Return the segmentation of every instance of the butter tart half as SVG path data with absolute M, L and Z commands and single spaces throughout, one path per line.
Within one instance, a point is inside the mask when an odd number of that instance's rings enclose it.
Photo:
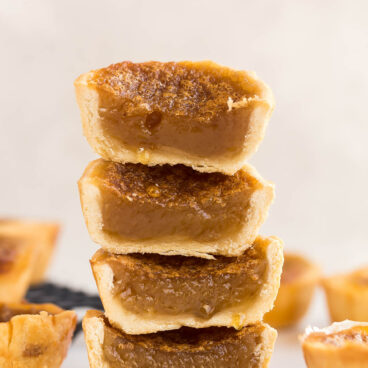
M 129 334 L 142 334 L 175 329 L 183 326 L 201 328 L 214 326 L 241 327 L 262 320 L 264 314 L 272 308 L 279 286 L 283 260 L 282 242 L 275 237 L 264 238 L 259 236 L 251 248 L 247 249 L 242 256 L 234 257 L 218 257 L 214 260 L 200 258 L 179 256 L 165 256 L 154 254 L 146 254 L 114 255 L 102 250 L 97 251 L 91 261 L 92 268 L 107 317 L 112 325 Z
M 90 163 L 79 182 L 79 186 L 82 208 L 87 227 L 93 240 L 112 253 L 157 253 L 165 255 L 181 255 L 211 258 L 215 254 L 227 256 L 239 256 L 253 243 L 260 227 L 266 217 L 274 195 L 273 185 L 262 179 L 252 167 L 246 166 L 231 177 L 220 173 L 201 173 L 182 165 L 171 166 L 167 165 L 150 167 L 139 164 L 120 164 L 100 159 Z
M 354 322 L 346 320 L 342 322 L 336 322 L 324 329 L 307 329 L 306 334 L 301 338 L 302 342 L 302 346 L 306 363 L 309 368 L 368 368 L 368 323 L 360 322 Z
M 0 302 L 7 303 L 20 302 L 24 297 L 30 285 L 35 259 L 34 244 L 28 239 L 22 238 L 18 238 L 14 236 L 4 235 L 0 232 Z
M 347 319 L 358 321 L 363 321 L 368 322 L 368 267 L 365 267 L 346 274 L 335 275 L 324 279 L 322 283 L 326 296 L 330 316 L 332 321 L 341 321 Z
M 52 255 L 54 251 L 57 237 L 60 229 L 60 224 L 53 222 L 34 221 L 17 219 L 0 219 L 0 234 L 15 236 L 28 239 L 34 244 L 36 256 L 34 270 L 33 268 L 31 279 L 31 284 L 37 284 L 43 282 Z
M 91 146 L 99 155 L 108 160 L 124 163 L 141 163 L 150 166 L 160 164 L 183 164 L 204 172 L 221 172 L 232 175 L 243 166 L 246 160 L 257 148 L 263 138 L 266 126 L 274 107 L 273 95 L 269 87 L 252 72 L 236 71 L 209 61 L 195 62 L 156 62 L 134 63 L 126 61 L 83 74 L 75 81 L 76 95 L 81 114 L 84 133 Z
M 66 311 L 52 304 L 17 304 L 0 304 L 0 364 L 1 368 L 59 368 L 61 365 L 67 353 L 76 324 L 76 314 L 71 311 Z
M 281 328 L 290 326 L 299 322 L 307 312 L 310 305 L 317 285 L 320 279 L 320 268 L 302 256 L 296 254 L 284 253 L 284 262 L 279 291 L 273 308 L 270 312 L 266 314 L 264 320 L 272 326 L 276 328 Z
M 181 368 L 206 367 L 210 368 L 247 368 L 268 367 L 277 333 L 274 329 L 260 322 L 243 328 L 239 331 L 231 328 L 221 327 L 215 327 L 202 329 L 182 328 L 178 330 L 168 331 L 145 335 L 129 335 L 112 327 L 102 313 L 97 311 L 88 311 L 83 321 L 83 326 L 91 368 L 145 368 L 149 367 L 156 368 L 176 367 Z

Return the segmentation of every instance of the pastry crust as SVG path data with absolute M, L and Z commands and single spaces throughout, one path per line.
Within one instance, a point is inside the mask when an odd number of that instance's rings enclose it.
M 30 285 L 35 259 L 34 244 L 27 239 L 17 237 L 8 235 L 3 235 L 0 230 L 0 302 L 9 303 L 20 302 L 25 295 Z
M 326 296 L 330 317 L 332 321 L 341 321 L 347 319 L 358 321 L 368 321 L 368 266 L 349 273 L 337 275 L 326 278 L 322 281 L 322 283 Z
M 142 163 L 146 165 L 183 164 L 203 172 L 221 172 L 231 175 L 240 169 L 251 154 L 255 152 L 264 135 L 265 129 L 274 107 L 274 99 L 270 88 L 252 72 L 232 70 L 209 61 L 195 62 L 184 61 L 168 63 L 153 62 L 139 63 L 124 62 L 83 74 L 75 81 L 76 95 L 81 114 L 84 133 L 91 146 L 99 155 L 108 160 L 124 163 Z M 211 141 L 223 136 L 223 140 L 218 142 L 224 147 L 216 153 L 212 152 Z M 124 127 L 124 137 L 120 139 L 108 128 Z M 136 146 L 132 145 L 133 140 L 137 142 Z M 196 149 L 190 150 L 195 143 Z
M 193 353 L 193 364 L 195 364 L 196 354 L 202 352 L 211 347 L 212 344 L 216 346 L 216 342 L 211 343 L 210 339 L 200 339 L 201 344 L 196 346 L 191 345 L 190 347 L 184 343 L 177 343 L 178 340 L 183 341 L 183 339 L 179 337 L 172 342 L 166 338 L 168 332 L 160 333 L 160 342 L 158 344 L 153 340 L 158 338 L 154 335 L 150 335 L 136 336 L 132 335 L 128 336 L 109 326 L 102 312 L 94 311 L 88 311 L 83 320 L 83 326 L 90 365 L 91 368 L 110 368 L 112 366 L 105 357 L 103 347 L 105 336 L 105 328 L 110 329 L 119 335 L 124 336 L 129 339 L 128 348 L 133 351 L 135 345 L 138 344 L 145 349 L 151 348 L 164 353 L 170 352 L 174 357 L 176 353 L 188 352 Z M 233 335 L 234 344 L 238 344 L 237 339 L 241 339 L 242 334 L 247 334 L 248 328 L 258 331 L 260 335 L 257 338 L 258 343 L 253 352 L 246 352 L 259 361 L 251 367 L 267 367 L 273 351 L 274 344 L 277 334 L 275 330 L 268 326 L 260 322 L 253 327 L 245 327 L 242 331 L 234 332 L 228 332 Z M 141 367 L 134 360 L 134 355 L 132 352 L 131 359 L 128 363 L 120 366 L 125 368 L 136 367 Z M 156 362 L 155 367 L 165 367 Z M 205 334 L 205 332 L 198 330 L 198 334 Z M 223 354 L 228 353 L 224 349 Z M 211 367 L 216 367 L 216 365 L 211 365 Z M 170 358 L 168 354 L 168 362 Z M 181 334 L 179 329 L 178 334 Z
M 54 251 L 57 238 L 60 228 L 60 224 L 53 222 L 45 222 L 11 219 L 0 219 L 0 234 L 4 234 L 29 239 L 34 245 L 36 254 L 35 259 L 35 264 L 31 278 L 31 284 L 36 284 L 40 283 L 44 280 L 46 271 L 50 262 L 51 257 Z
M 258 237 L 253 246 L 259 249 L 266 263 L 265 272 L 260 281 L 261 285 L 254 296 L 246 296 L 242 303 L 222 308 L 212 315 L 203 318 L 193 313 L 185 313 L 172 315 L 164 314 L 147 314 L 143 312 L 139 314 L 124 307 L 120 299 L 113 294 L 113 288 L 114 282 L 120 283 L 109 264 L 99 257 L 100 253 L 96 254 L 91 261 L 93 271 L 106 314 L 111 324 L 129 334 L 143 334 L 180 328 L 182 326 L 201 328 L 215 326 L 223 326 L 241 328 L 246 325 L 262 320 L 264 314 L 271 310 L 278 291 L 283 261 L 282 243 L 277 237 Z M 180 278 L 180 272 L 187 272 L 177 269 L 174 273 Z M 193 273 L 193 283 L 200 271 Z M 156 270 L 152 270 L 154 277 L 159 278 Z M 125 256 L 124 261 L 130 262 L 129 256 Z M 167 268 L 162 271 L 168 273 L 171 271 Z M 143 267 L 143 264 L 137 264 L 136 267 Z M 197 295 L 197 299 L 201 299 L 201 295 Z
M 60 367 L 67 353 L 76 324 L 76 314 L 71 311 L 65 311 L 55 305 L 49 304 L 7 304 L 9 305 L 0 304 L 0 313 L 3 317 L 8 315 L 5 320 L 0 322 L 0 366 L 3 368 L 56 368 Z
M 246 178 L 238 183 L 236 190 L 240 192 L 250 184 L 247 191 L 249 198 L 239 216 L 242 216 L 240 229 L 228 234 L 219 239 L 203 241 L 176 235 L 169 237 L 141 239 L 137 241 L 130 239 L 126 239 L 110 232 L 104 231 L 103 227 L 101 189 L 96 183 L 96 177 L 94 173 L 107 165 L 118 165 L 100 159 L 90 163 L 79 182 L 79 189 L 82 208 L 87 227 L 92 239 L 106 250 L 116 254 L 141 253 L 156 253 L 164 255 L 176 255 L 193 256 L 213 259 L 213 255 L 236 256 L 240 255 L 252 244 L 256 237 L 259 229 L 268 215 L 268 209 L 274 197 L 274 188 L 272 184 L 261 178 L 254 168 L 248 165 L 243 167 L 242 172 L 237 173 L 238 176 L 242 175 Z M 192 188 L 187 194 L 188 198 L 181 198 L 184 205 L 190 201 L 199 201 L 206 193 L 211 195 L 211 201 L 225 201 L 222 192 L 226 190 L 226 186 L 231 187 L 232 182 L 239 179 L 225 176 L 221 188 L 217 182 L 212 185 L 203 181 L 204 189 L 193 193 Z M 140 193 L 132 190 L 131 195 L 124 193 L 125 197 L 134 204 L 140 200 Z M 182 196 L 182 188 L 171 189 L 169 198 Z M 138 177 L 133 181 L 141 186 L 147 184 Z M 118 182 L 121 186 L 128 187 L 123 178 L 119 178 Z M 223 176 L 219 173 L 209 174 L 202 174 L 191 171 L 197 175 L 206 175 Z M 168 204 L 176 207 L 176 201 Z M 167 204 L 163 202 L 162 206 L 166 208 Z M 160 170 L 155 168 L 145 170 Z M 199 178 L 194 181 L 198 184 Z
M 305 335 L 301 337 L 304 356 L 308 368 L 364 368 L 368 367 L 368 323 L 360 322 L 353 322 L 347 320 L 343 322 L 335 323 L 324 329 L 307 329 Z
M 300 255 L 289 253 L 284 253 L 284 268 L 281 278 L 281 282 L 277 297 L 273 309 L 264 316 L 264 321 L 275 328 L 282 328 L 291 326 L 299 322 L 306 314 L 311 303 L 316 287 L 320 280 L 321 273 L 319 267 L 304 257 Z

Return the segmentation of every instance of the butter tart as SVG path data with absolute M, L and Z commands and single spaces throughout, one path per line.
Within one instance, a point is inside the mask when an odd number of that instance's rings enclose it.
M 364 321 L 368 322 L 368 267 L 365 267 L 346 274 L 335 275 L 324 279 L 322 283 L 326 296 L 330 316 L 332 321 L 341 321 L 347 319 L 358 321 Z
M 6 303 L 21 302 L 29 287 L 34 267 L 35 257 L 34 247 L 33 243 L 26 239 L 8 235 L 3 235 L 0 230 L 0 302 Z
M 142 334 L 179 328 L 183 326 L 201 328 L 214 326 L 241 327 L 262 320 L 264 314 L 272 308 L 279 286 L 283 260 L 282 243 L 275 237 L 264 238 L 258 237 L 251 248 L 247 249 L 242 256 L 234 257 L 226 257 L 220 256 L 213 260 L 192 257 L 174 256 L 166 256 L 151 254 L 114 255 L 102 250 L 97 251 L 91 261 L 92 268 L 107 317 L 112 325 L 129 334 Z
M 336 322 L 324 329 L 307 329 L 306 333 L 302 338 L 302 344 L 305 360 L 308 368 L 368 368 L 368 323 L 360 322 L 354 322 L 346 320 L 342 322 Z
M 150 166 L 160 164 L 183 164 L 204 172 L 221 172 L 232 175 L 243 166 L 246 160 L 257 148 L 263 138 L 266 126 L 274 107 L 274 99 L 270 88 L 252 72 L 236 71 L 209 61 L 197 62 L 156 62 L 134 63 L 127 61 L 83 74 L 75 81 L 76 95 L 81 114 L 84 133 L 91 146 L 99 155 L 108 160 L 124 163 L 141 163 Z
M 276 328 L 288 327 L 297 323 L 305 316 L 311 303 L 316 287 L 320 279 L 320 271 L 319 267 L 301 255 L 286 253 L 284 255 L 284 262 L 279 291 L 273 309 L 265 315 L 265 322 Z
M 231 177 L 220 173 L 201 173 L 182 165 L 171 166 L 167 165 L 151 167 L 140 164 L 121 164 L 99 159 L 90 163 L 79 182 L 79 186 L 82 208 L 89 232 L 93 240 L 112 253 L 157 253 L 165 255 L 183 255 L 210 258 L 214 254 L 229 256 L 240 256 L 255 240 L 258 230 L 268 214 L 268 209 L 273 199 L 274 191 L 273 185 L 262 179 L 252 167 L 246 166 Z
M 0 304 L 0 364 L 1 368 L 59 368 L 61 365 L 67 353 L 76 324 L 76 314 L 71 311 L 66 311 L 52 304 L 19 304 Z
M 46 271 L 50 262 L 51 257 L 54 251 L 56 242 L 60 227 L 58 223 L 52 222 L 48 222 L 12 219 L 0 219 L 0 234 L 5 234 L 25 238 L 30 240 L 34 245 L 36 254 L 35 261 L 35 265 L 32 273 L 31 284 L 38 284 L 44 280 Z
M 145 335 L 129 335 L 112 327 L 101 312 L 93 311 L 88 311 L 83 321 L 83 326 L 91 368 L 164 368 L 168 367 L 187 368 L 199 367 L 218 368 L 248 368 L 267 367 L 272 353 L 275 340 L 277 335 L 276 331 L 267 325 L 260 322 L 246 327 L 238 331 L 232 328 L 216 327 L 202 329 L 182 328 L 178 330 L 168 331 Z

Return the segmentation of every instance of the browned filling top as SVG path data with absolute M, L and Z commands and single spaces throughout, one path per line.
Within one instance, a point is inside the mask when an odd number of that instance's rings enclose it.
M 174 206 L 195 207 L 210 202 L 225 206 L 226 197 L 235 193 L 244 192 L 260 185 L 256 180 L 244 171 L 238 171 L 234 176 L 229 176 L 219 173 L 201 173 L 182 165 L 177 165 L 173 166 L 167 165 L 150 167 L 140 164 L 122 164 L 101 160 L 95 166 L 93 174 L 95 178 L 103 181 L 103 185 L 107 186 L 124 200 L 146 203 L 152 203 L 159 206 L 171 207 Z
M 340 331 L 328 334 L 321 332 L 314 332 L 310 334 L 307 338 L 309 342 L 320 342 L 333 345 L 341 345 L 345 342 L 355 342 L 367 344 L 368 342 L 368 326 L 356 326 L 349 329 Z
M 290 283 L 294 281 L 304 274 L 308 268 L 309 263 L 301 257 L 285 254 L 284 257 L 284 261 L 282 273 L 281 278 L 281 282 L 287 284 L 285 283 Z
M 13 239 L 9 237 L 4 237 L 0 236 L 0 274 L 5 273 L 7 273 L 11 268 L 14 262 L 19 251 L 20 241 L 16 239 Z
M 228 307 L 234 307 L 247 301 L 259 292 L 264 281 L 267 264 L 266 257 L 261 247 L 254 246 L 238 257 L 218 257 L 214 260 L 180 256 L 163 256 L 154 254 L 112 255 L 100 250 L 100 260 L 109 264 L 113 271 L 114 277 L 114 283 L 113 294 L 120 299 L 125 308 L 139 314 L 152 313 L 175 315 L 188 313 L 201 318 L 209 318 L 218 311 Z
M 119 97 L 120 108 L 126 116 L 137 115 L 148 111 L 152 111 L 157 114 L 163 113 L 175 116 L 193 118 L 200 122 L 208 122 L 220 113 L 225 112 L 228 108 L 227 104 L 229 97 L 236 103 L 246 97 L 254 96 L 257 90 L 253 82 L 247 79 L 244 73 L 231 70 L 209 62 L 196 63 L 188 62 L 171 62 L 165 63 L 157 62 L 134 63 L 126 61 L 95 71 L 89 83 Z
M 8 306 L 4 304 L 3 304 L 1 305 L 0 306 L 0 322 L 8 322 L 12 318 L 15 316 L 20 315 L 32 315 L 39 314 L 39 313 L 44 310 L 33 305 L 31 306 L 25 306 L 24 308 L 20 307 L 16 308 Z M 53 313 L 48 313 L 51 314 Z
M 169 367 L 190 368 L 195 366 L 202 367 L 258 367 L 259 361 L 259 353 L 257 348 L 261 342 L 261 337 L 264 327 L 259 324 L 246 327 L 239 331 L 230 328 L 218 327 L 199 329 L 183 328 L 176 330 L 144 335 L 127 335 L 111 327 L 105 319 L 105 327 L 103 349 L 105 359 L 110 363 L 110 367 L 152 367 L 153 361 L 155 367 Z
M 354 272 L 350 275 L 350 281 L 356 285 L 364 288 L 368 286 L 368 268 L 362 268 L 364 269 L 360 269 Z

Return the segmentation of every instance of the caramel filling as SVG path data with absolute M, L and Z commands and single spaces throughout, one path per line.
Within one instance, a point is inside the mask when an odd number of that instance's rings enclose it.
M 0 237 L 0 274 L 9 272 L 9 271 L 12 267 L 15 261 L 17 255 L 19 251 L 19 241 L 13 239 L 2 237 Z
M 138 255 L 120 256 L 106 255 L 106 261 L 113 271 L 114 279 L 114 286 L 112 291 L 115 298 L 120 301 L 125 309 L 137 314 L 156 315 L 169 315 L 173 316 L 183 314 L 193 315 L 198 318 L 207 319 L 225 308 L 234 307 L 247 303 L 260 293 L 267 268 L 267 260 L 260 247 L 254 246 L 238 257 L 219 257 L 215 260 L 200 259 L 192 257 L 149 255 Z M 123 263 L 121 259 L 127 260 Z
M 229 111 L 229 98 L 235 103 L 247 98 L 257 96 L 258 90 L 242 73 L 209 64 L 183 63 L 165 63 L 153 62 L 136 64 L 128 62 L 124 62 L 96 71 L 89 82 L 99 89 L 101 126 L 105 136 L 112 137 L 132 150 L 145 149 L 175 148 L 190 154 L 209 157 L 213 156 L 235 154 L 241 152 L 248 127 L 246 117 L 238 118 L 236 110 Z M 255 103 L 251 100 L 249 104 Z
M 206 242 L 217 241 L 240 231 L 247 219 L 247 212 L 251 195 L 257 188 L 257 182 L 243 171 L 237 173 L 233 176 L 227 176 L 218 173 L 208 174 L 195 172 L 191 169 L 180 165 L 172 167 L 167 165 L 149 168 L 143 165 L 126 164 L 122 165 L 101 160 L 99 165 L 92 175 L 101 193 L 100 203 L 102 215 L 103 230 L 127 240 L 136 241 L 142 241 L 152 239 L 174 239 Z
M 202 367 L 228 368 L 233 367 L 258 367 L 260 363 L 260 356 L 258 348 L 261 343 L 261 337 L 264 327 L 257 325 L 247 327 L 240 331 L 224 328 L 213 328 L 199 329 L 181 328 L 181 330 L 161 332 L 155 334 L 141 335 L 127 335 L 114 329 L 106 323 L 104 331 L 103 351 L 105 359 L 111 368 L 125 367 L 129 368 L 137 367 L 148 368 L 153 366 L 158 368 L 171 367 L 183 368 Z
M 12 317 L 19 315 L 32 315 L 39 314 L 42 310 L 33 306 L 22 309 L 23 308 L 12 308 L 6 305 L 0 305 L 0 322 L 9 322 Z
M 350 329 L 337 332 L 329 334 L 326 334 L 322 332 L 314 332 L 308 336 L 308 341 L 313 342 L 319 342 L 332 345 L 341 345 L 347 342 L 354 342 L 366 344 L 368 343 L 368 327 L 357 326 Z

